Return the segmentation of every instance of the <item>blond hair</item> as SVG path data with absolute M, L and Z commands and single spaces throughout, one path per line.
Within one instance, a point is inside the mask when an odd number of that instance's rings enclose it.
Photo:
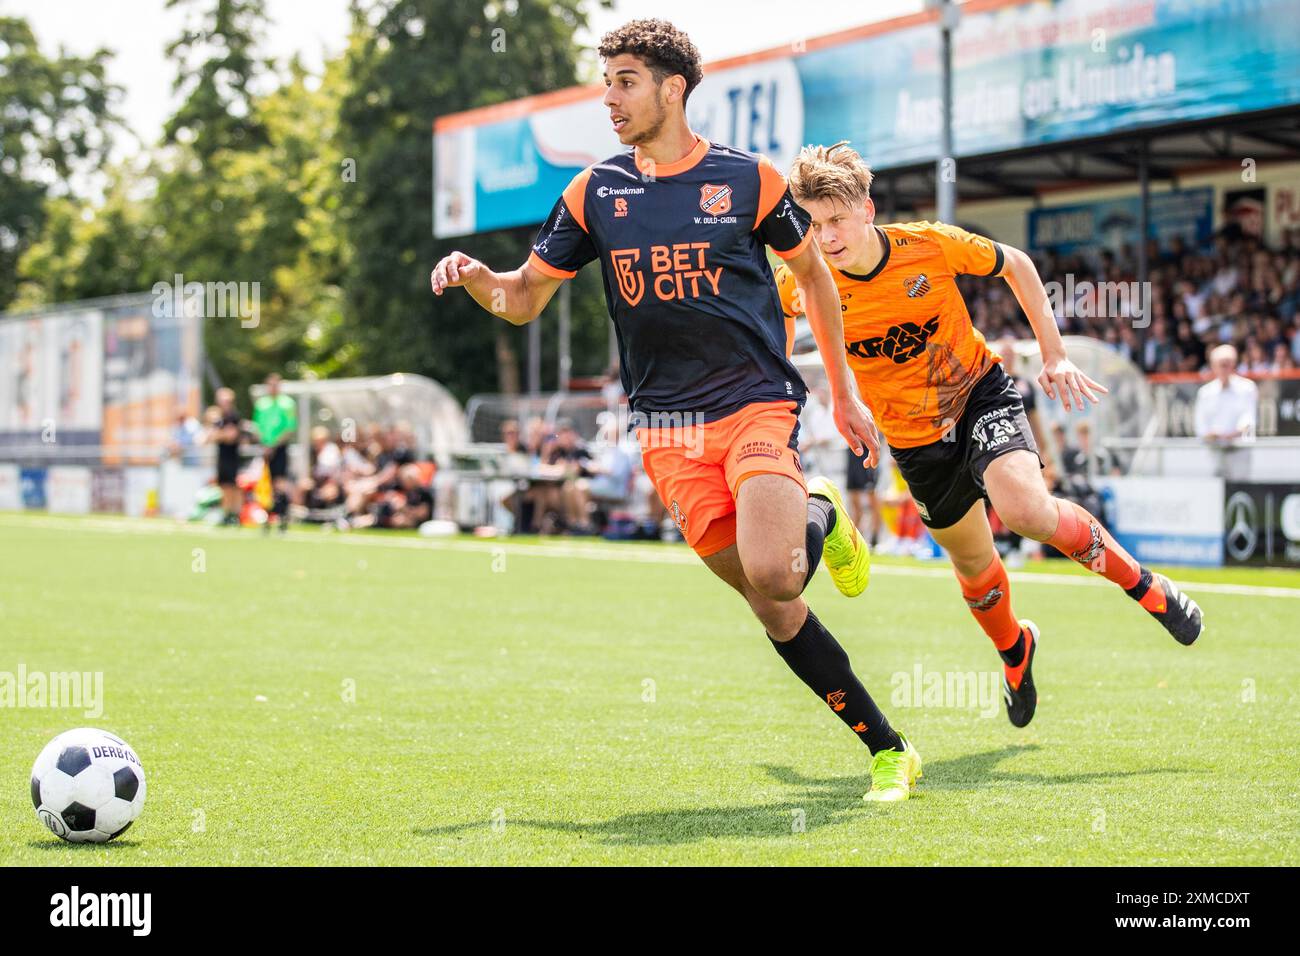
M 790 167 L 788 182 L 795 200 L 802 203 L 812 200 L 837 200 L 849 206 L 858 205 L 868 197 L 873 178 L 872 172 L 859 153 L 848 145 L 848 141 L 841 141 L 829 146 L 804 146 Z

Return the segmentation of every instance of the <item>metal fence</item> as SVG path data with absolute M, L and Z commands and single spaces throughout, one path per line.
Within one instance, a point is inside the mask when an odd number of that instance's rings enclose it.
M 515 420 L 525 429 L 530 419 L 539 418 L 551 429 L 561 419 L 570 419 L 581 437 L 588 442 L 597 438 L 600 426 L 599 417 L 602 412 L 618 413 L 618 405 L 598 392 L 577 393 L 560 392 L 547 395 L 525 395 L 481 394 L 472 396 L 466 406 L 466 412 L 470 442 L 500 442 L 502 424 L 508 420 Z

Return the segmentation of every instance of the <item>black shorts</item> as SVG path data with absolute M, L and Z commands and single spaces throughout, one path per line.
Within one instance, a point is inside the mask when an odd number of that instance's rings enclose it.
M 855 455 L 851 449 L 846 449 L 848 460 L 846 483 L 847 489 L 851 491 L 874 490 L 877 484 L 878 468 L 864 468 L 863 464 L 867 457 L 868 452 L 864 445 L 862 456 Z
M 222 485 L 231 485 L 235 484 L 240 465 L 239 449 L 237 445 L 229 445 L 219 444 L 217 458 L 217 484 Z
M 288 463 L 287 458 L 287 445 L 280 445 L 275 449 L 267 460 L 267 464 L 272 480 L 278 479 L 286 476 Z
M 925 525 L 939 530 L 957 523 L 986 494 L 983 477 L 986 467 L 996 458 L 1011 451 L 1027 450 L 1039 455 L 1018 388 L 996 363 L 973 388 L 960 418 L 944 439 L 918 447 L 891 450 Z

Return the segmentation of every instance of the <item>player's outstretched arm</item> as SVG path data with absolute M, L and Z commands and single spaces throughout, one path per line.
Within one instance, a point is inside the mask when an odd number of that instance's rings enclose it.
M 826 370 L 832 398 L 834 418 L 838 429 L 855 455 L 861 455 L 864 445 L 868 452 L 867 467 L 876 467 L 880 441 L 871 414 L 858 396 L 844 353 L 843 323 L 838 294 L 828 267 L 815 243 L 809 243 L 803 252 L 786 261 L 801 293 L 802 303 Z
M 516 325 L 526 324 L 537 317 L 564 280 L 547 275 L 527 263 L 509 273 L 495 273 L 481 262 L 455 250 L 440 261 L 431 273 L 431 286 L 435 295 L 442 295 L 447 288 L 463 287 L 483 309 Z
M 1031 258 L 1020 249 L 1002 244 L 1005 264 L 1002 274 L 1031 324 L 1043 361 L 1043 368 L 1037 379 L 1049 399 L 1055 401 L 1058 396 L 1067 412 L 1075 407 L 1082 411 L 1086 399 L 1094 404 L 1100 403 L 1099 395 L 1107 393 L 1108 389 L 1088 377 L 1069 360 L 1043 283 Z

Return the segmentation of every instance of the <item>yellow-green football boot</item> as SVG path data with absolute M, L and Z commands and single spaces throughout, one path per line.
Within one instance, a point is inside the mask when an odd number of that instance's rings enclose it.
M 882 750 L 873 755 L 870 772 L 872 782 L 871 789 L 862 797 L 866 802 L 895 802 L 907 800 L 922 774 L 922 763 L 920 755 L 900 732 L 899 737 L 903 741 L 904 750 Z
M 816 476 L 808 482 L 808 493 L 828 499 L 834 507 L 835 524 L 824 540 L 822 557 L 836 587 L 842 594 L 855 598 L 867 588 L 870 570 L 870 553 L 869 546 L 856 527 L 844 505 L 838 488 L 826 476 Z

